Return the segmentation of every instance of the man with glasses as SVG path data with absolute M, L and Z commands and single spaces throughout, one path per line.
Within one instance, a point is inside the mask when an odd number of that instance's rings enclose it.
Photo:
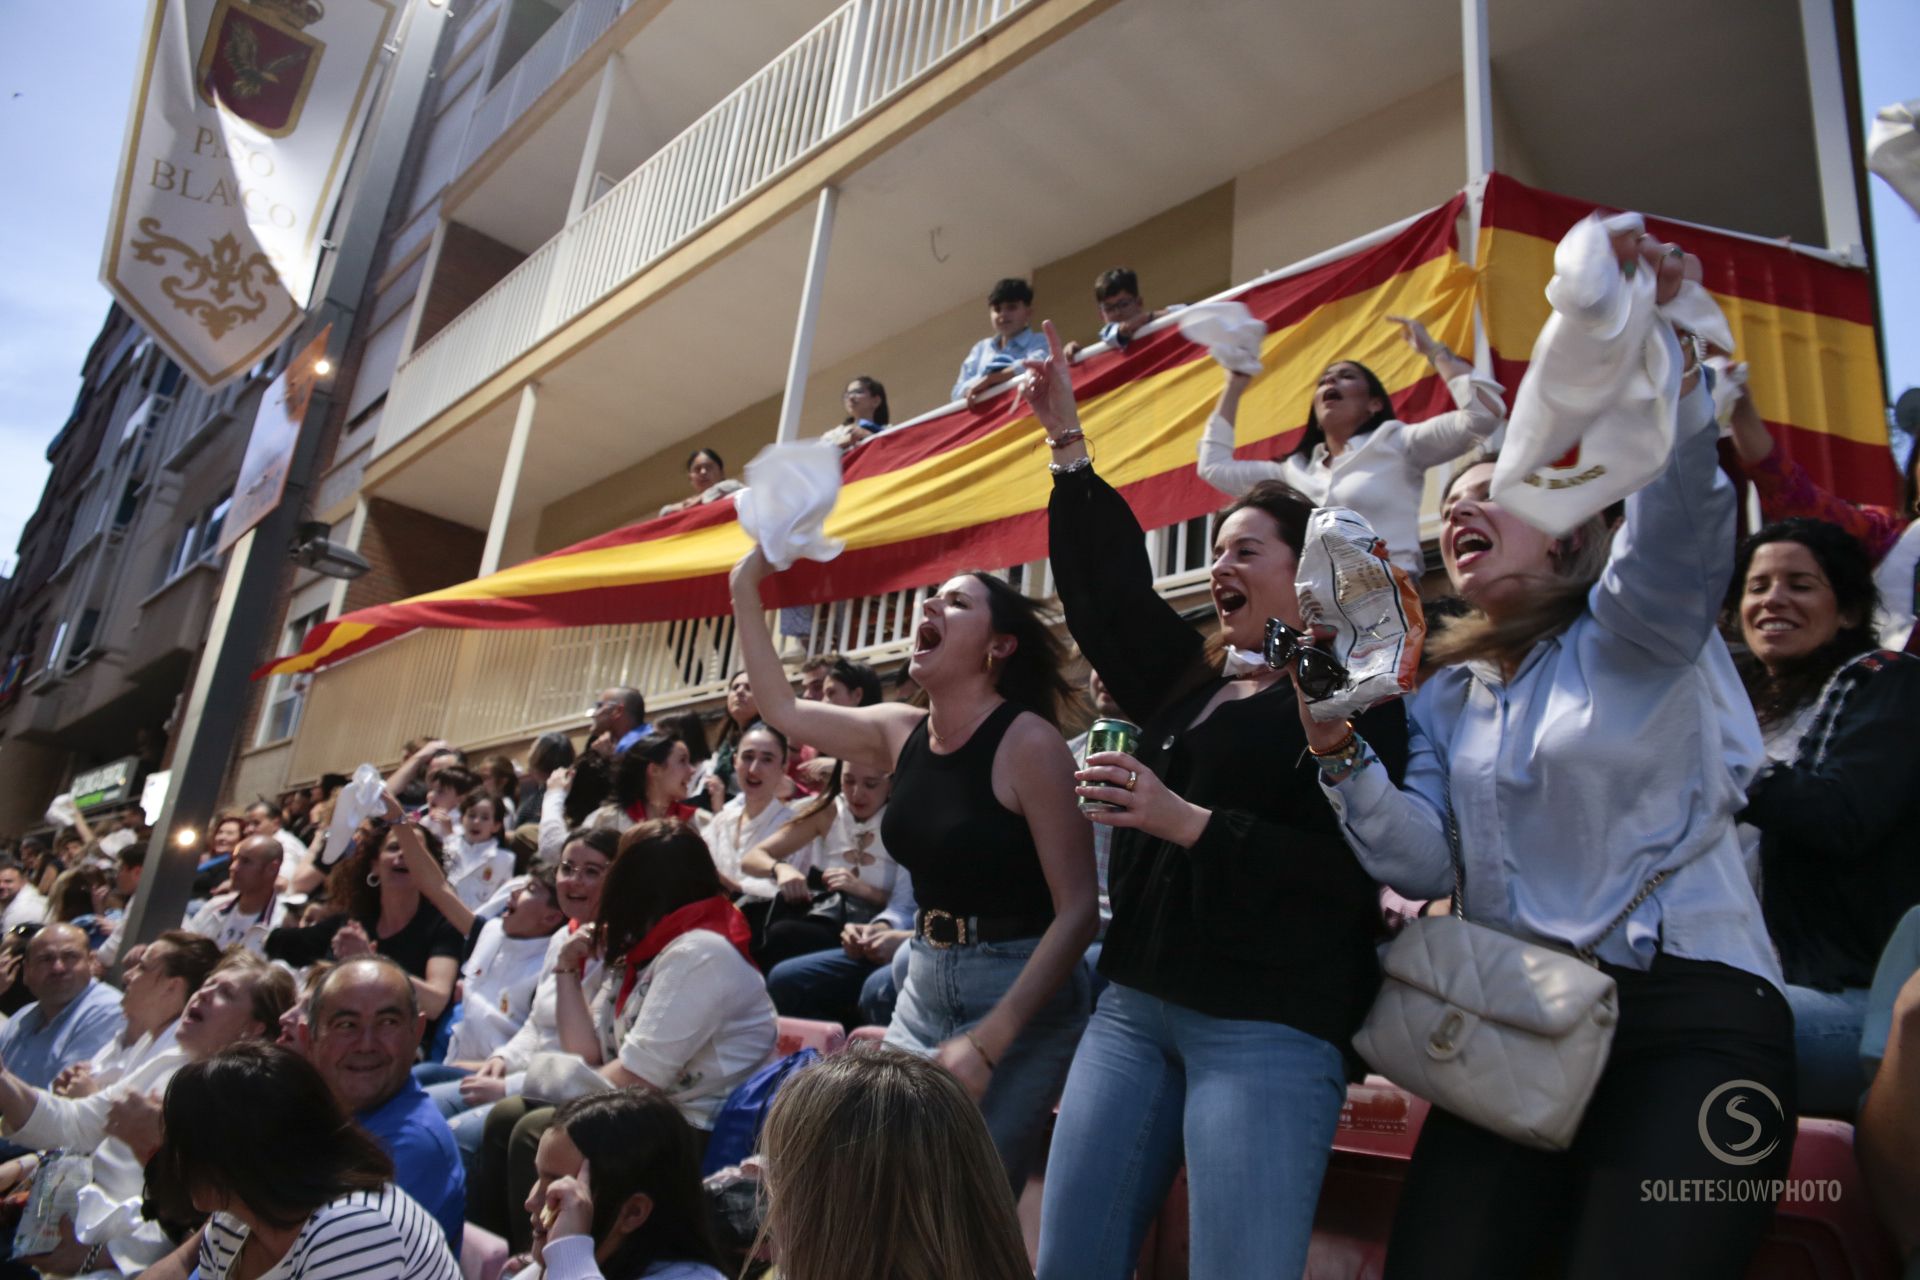
M 1098 338 L 1117 350 L 1125 350 L 1139 330 L 1154 321 L 1181 309 L 1179 304 L 1150 310 L 1142 299 L 1136 273 L 1129 268 L 1115 267 L 1104 272 L 1095 280 L 1094 293 L 1102 324 Z M 1071 361 L 1083 348 L 1078 342 L 1069 342 L 1064 351 Z
M 653 728 L 647 721 L 645 701 L 639 690 L 628 685 L 604 689 L 590 711 L 591 723 L 589 740 L 592 747 L 614 759 L 622 755 Z

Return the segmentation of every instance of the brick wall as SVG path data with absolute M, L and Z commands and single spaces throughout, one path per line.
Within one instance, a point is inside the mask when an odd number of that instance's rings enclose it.
M 485 533 L 388 500 L 371 497 L 358 552 L 372 564 L 369 571 L 349 584 L 344 608 L 347 612 L 443 588 L 475 577 L 485 542 Z
M 456 222 L 448 222 L 435 272 L 430 283 L 414 345 L 416 350 L 524 260 L 527 255 L 480 232 Z

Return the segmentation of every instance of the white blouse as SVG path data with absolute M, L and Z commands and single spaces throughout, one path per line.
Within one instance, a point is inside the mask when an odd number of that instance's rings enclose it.
M 716 867 L 724 877 L 739 884 L 747 897 L 769 901 L 776 895 L 776 885 L 773 879 L 743 875 L 741 867 L 744 854 L 779 830 L 793 815 L 790 807 L 783 801 L 771 799 L 757 818 L 749 818 L 746 813 L 744 796 L 736 796 L 723 807 L 703 832 Z

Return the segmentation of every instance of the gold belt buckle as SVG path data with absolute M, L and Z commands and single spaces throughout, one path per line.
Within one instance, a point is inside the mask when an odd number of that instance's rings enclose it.
M 966 919 L 940 909 L 923 909 L 919 935 L 932 947 L 943 950 L 959 945 L 966 945 L 968 941 Z M 935 936 L 933 928 L 935 920 L 944 920 L 952 925 L 954 936 L 950 939 L 943 939 Z

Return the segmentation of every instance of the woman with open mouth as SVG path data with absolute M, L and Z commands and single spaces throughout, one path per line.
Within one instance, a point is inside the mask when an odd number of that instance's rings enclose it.
M 885 1038 L 891 1043 L 938 1059 L 978 1101 L 1013 1188 L 1019 1191 L 1041 1150 L 1046 1121 L 1089 1013 L 1091 984 L 1082 957 L 1098 926 L 1092 841 L 1074 803 L 1072 759 L 1059 730 L 1058 709 L 1069 695 L 1058 645 L 1032 601 L 986 573 L 965 573 L 948 580 L 924 604 L 908 669 L 927 697 L 926 710 L 895 702 L 853 707 L 797 699 L 772 645 L 759 588 L 770 567 L 757 549 L 733 568 L 732 593 L 740 647 L 763 717 L 783 732 L 857 768 L 891 773 L 894 779 L 879 838 L 911 877 L 919 905 L 906 979 Z
M 1471 1280 L 1518 1275 L 1740 1277 L 1774 1214 L 1770 1197 L 1690 1203 L 1677 1210 L 1647 1188 L 1738 1176 L 1766 1182 L 1786 1177 L 1796 1126 L 1792 1012 L 1734 826 L 1747 784 L 1763 760 L 1759 735 L 1716 620 L 1734 565 L 1735 491 L 1718 466 L 1716 421 L 1706 379 L 1672 332 L 1655 329 L 1675 372 L 1674 443 L 1664 469 L 1629 498 L 1617 532 L 1598 514 L 1558 538 L 1534 528 L 1489 496 L 1495 464 L 1481 460 L 1459 472 L 1443 497 L 1442 555 L 1454 588 L 1474 611 L 1428 637 L 1425 683 L 1407 702 L 1411 748 L 1403 784 L 1375 763 L 1364 729 L 1302 720 L 1314 749 L 1335 762 L 1322 785 L 1351 844 L 1370 873 L 1411 899 L 1449 896 L 1458 849 L 1462 911 L 1468 921 L 1565 952 L 1584 952 L 1616 982 L 1618 1013 L 1611 1050 L 1570 1146 L 1561 1152 L 1526 1147 L 1434 1106 L 1419 1136 L 1389 1242 L 1386 1276 Z M 1624 232 L 1612 242 L 1621 277 L 1651 276 L 1655 304 L 1669 302 L 1700 265 L 1678 247 Z M 1733 1168 L 1711 1143 L 1710 1122 L 1731 1116 L 1761 1130 L 1730 1126 L 1725 1141 L 1752 1160 Z
M 1920 867 L 1912 856 L 1920 810 L 1920 754 L 1912 749 L 1913 726 L 1920 721 L 1920 659 L 1874 647 L 1877 591 L 1867 548 L 1841 527 L 1821 520 L 1794 517 L 1765 527 L 1742 544 L 1730 604 L 1748 653 L 1741 668 L 1763 731 L 1771 764 L 1748 787 L 1743 822 L 1758 829 L 1761 899 L 1794 1010 L 1800 1105 L 1803 1113 L 1851 1119 L 1869 1081 L 1862 1069 L 1861 1039 L 1875 967 L 1903 914 L 1920 901 Z
M 1319 507 L 1340 506 L 1359 512 L 1387 544 L 1392 561 L 1417 581 L 1425 571 L 1417 526 L 1426 470 L 1463 455 L 1491 436 L 1507 416 L 1500 384 L 1475 375 L 1471 364 L 1434 339 L 1417 319 L 1388 316 L 1443 381 L 1456 407 L 1413 424 L 1397 420 L 1389 394 L 1372 370 L 1354 360 L 1338 360 L 1326 367 L 1315 387 L 1304 432 L 1294 449 L 1278 462 L 1233 459 L 1238 407 L 1252 376 L 1228 370 L 1224 390 L 1199 444 L 1199 475 L 1216 489 L 1238 498 L 1266 479 L 1281 481 Z
M 1273 480 L 1253 486 L 1220 520 L 1209 580 L 1223 643 L 1210 646 L 1156 591 L 1141 528 L 1125 499 L 1093 471 L 1058 336 L 1049 322 L 1050 359 L 1031 363 L 1022 389 L 1053 450 L 1049 551 L 1069 630 L 1123 712 L 1143 727 L 1138 753 L 1094 753 L 1078 776 L 1078 795 L 1102 805 L 1085 816 L 1114 830 L 1108 871 L 1112 912 L 1099 965 L 1107 985 L 1071 1068 L 1050 1155 L 1039 1251 L 1040 1280 L 1119 1280 L 1132 1274 L 1145 1231 L 1183 1160 L 1188 1178 L 1194 1276 L 1300 1275 L 1348 1076 L 1347 1044 L 1380 984 L 1374 947 L 1384 930 L 1375 887 L 1344 841 L 1318 788 L 1285 674 L 1262 664 L 1250 671 L 1224 670 L 1225 647 L 1261 652 L 1269 617 L 1303 630 L 1293 583 L 1311 504 Z M 1397 775 L 1405 737 L 1405 714 L 1397 702 L 1360 717 Z

